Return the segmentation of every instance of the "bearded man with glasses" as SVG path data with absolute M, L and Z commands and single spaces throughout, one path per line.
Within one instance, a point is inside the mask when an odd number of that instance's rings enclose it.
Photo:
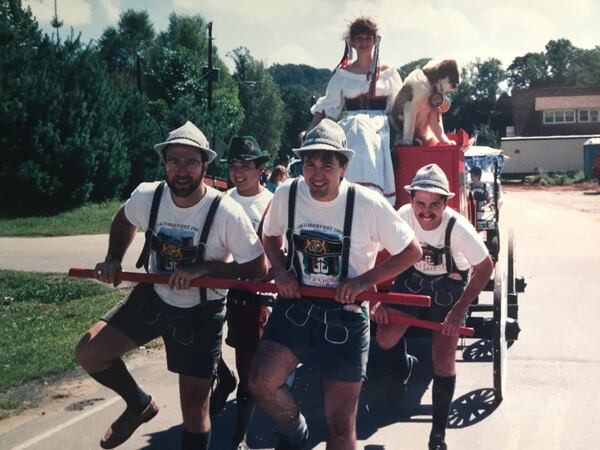
M 141 183 L 117 213 L 111 225 L 107 257 L 95 267 L 97 280 L 117 285 L 123 257 L 139 228 L 145 231 L 146 241 L 137 265 L 152 273 L 170 273 L 169 285 L 139 283 L 128 296 L 89 329 L 76 347 L 76 358 L 90 376 L 122 397 L 126 404 L 126 410 L 107 430 L 100 442 L 102 448 L 114 448 L 124 443 L 140 425 L 152 419 L 158 412 L 158 405 L 134 380 L 121 359 L 124 353 L 160 336 L 164 340 L 168 370 L 179 375 L 180 400 L 183 419 L 182 449 L 208 449 L 211 425 L 209 411 L 210 390 L 220 356 L 226 290 L 190 288 L 191 279 L 202 276 L 228 278 L 263 278 L 268 271 L 262 246 L 248 217 L 240 205 L 202 182 L 209 164 L 216 156 L 203 133 L 189 121 L 183 126 L 170 132 L 166 141 L 154 147 L 164 162 L 165 182 Z

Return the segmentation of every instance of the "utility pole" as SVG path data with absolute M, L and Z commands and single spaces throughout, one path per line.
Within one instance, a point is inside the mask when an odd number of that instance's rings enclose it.
M 208 55 L 207 66 L 203 67 L 202 77 L 207 79 L 207 101 L 208 111 L 212 112 L 213 107 L 212 100 L 212 82 L 218 82 L 220 78 L 220 72 L 218 68 L 214 68 L 213 63 L 213 48 L 212 43 L 213 39 L 212 34 L 212 22 L 207 24 L 208 32 Z
M 207 26 L 208 32 L 208 49 L 207 66 L 203 67 L 202 74 L 202 78 L 207 79 L 207 108 L 210 116 L 212 113 L 213 108 L 212 95 L 212 82 L 218 82 L 220 78 L 220 72 L 218 68 L 214 68 L 213 63 L 213 48 L 212 43 L 213 39 L 212 32 L 212 22 L 209 22 Z M 214 149 L 216 145 L 216 138 L 213 134 L 212 141 L 212 148 Z
M 59 28 L 63 26 L 63 21 L 60 21 L 58 17 L 57 10 L 57 0 L 54 0 L 54 5 L 55 13 L 53 18 L 51 22 L 51 26 L 55 28 L 56 28 L 56 43 L 58 44 L 60 40 L 59 33 Z
M 138 90 L 141 94 L 142 90 L 142 70 L 141 66 L 142 62 L 142 58 L 139 52 L 136 55 L 136 78 Z

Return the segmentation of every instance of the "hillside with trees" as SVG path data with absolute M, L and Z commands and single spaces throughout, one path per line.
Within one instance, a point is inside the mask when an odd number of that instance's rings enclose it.
M 252 56 L 251 50 L 242 46 L 224 56 L 233 60 L 235 69 L 230 71 L 216 47 L 211 58 L 219 74 L 212 91 L 212 111 L 208 107 L 207 61 L 210 46 L 206 20 L 199 15 L 190 16 L 171 14 L 166 30 L 158 32 L 145 11 L 128 10 L 122 13 L 116 26 L 105 29 L 97 41 L 83 43 L 75 32 L 63 39 L 59 38 L 60 19 L 56 18 L 56 36 L 43 33 L 29 9 L 24 9 L 20 0 L 5 0 L 0 5 L 0 139 L 3 151 L 3 163 L 0 169 L 0 201 L 3 217 L 48 214 L 70 209 L 89 202 L 126 198 L 139 182 L 162 177 L 160 163 L 152 147 L 172 129 L 189 120 L 199 125 L 221 153 L 235 134 L 252 134 L 273 159 L 285 161 L 298 144 L 298 135 L 310 121 L 309 108 L 316 98 L 324 94 L 332 71 L 299 64 L 274 64 L 269 67 Z M 512 123 L 510 89 L 565 86 L 576 87 L 600 86 L 600 48 L 582 49 L 575 47 L 567 38 L 548 41 L 544 51 L 517 56 L 505 71 L 499 60 L 492 57 L 468 62 L 461 70 L 461 84 L 452 98 L 452 109 L 443 117 L 447 131 L 461 128 L 477 136 L 479 144 L 498 146 L 507 126 Z M 425 57 L 397 66 L 402 78 L 429 60 Z M 209 173 L 224 175 L 224 166 L 217 161 L 209 168 Z

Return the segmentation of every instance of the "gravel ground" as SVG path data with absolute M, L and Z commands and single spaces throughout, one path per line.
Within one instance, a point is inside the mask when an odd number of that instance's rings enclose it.
M 524 185 L 514 186 L 504 186 L 503 191 L 508 197 L 513 193 L 521 198 L 558 207 L 581 212 L 592 215 L 596 220 L 600 221 L 600 185 L 597 183 L 583 183 L 579 184 L 566 186 L 528 186 Z

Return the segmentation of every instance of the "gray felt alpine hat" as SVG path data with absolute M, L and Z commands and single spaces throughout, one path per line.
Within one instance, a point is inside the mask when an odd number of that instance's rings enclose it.
M 330 119 L 326 118 L 319 122 L 316 126 L 306 133 L 304 140 L 301 147 L 293 150 L 296 155 L 301 158 L 303 152 L 314 150 L 334 151 L 343 154 L 350 162 L 356 151 L 347 148 L 346 136 L 343 129 L 337 123 Z
M 198 129 L 192 122 L 187 121 L 184 125 L 170 132 L 165 142 L 155 145 L 154 148 L 163 159 L 164 157 L 163 151 L 168 145 L 175 144 L 182 144 L 198 148 L 203 151 L 206 156 L 209 163 L 213 161 L 217 155 L 215 151 L 211 149 L 207 139 L 200 129 Z
M 403 186 L 406 192 L 410 193 L 413 191 L 421 191 L 433 193 L 447 197 L 449 199 L 456 195 L 449 190 L 449 183 L 445 174 L 437 164 L 429 164 L 419 169 L 416 173 L 410 185 Z

